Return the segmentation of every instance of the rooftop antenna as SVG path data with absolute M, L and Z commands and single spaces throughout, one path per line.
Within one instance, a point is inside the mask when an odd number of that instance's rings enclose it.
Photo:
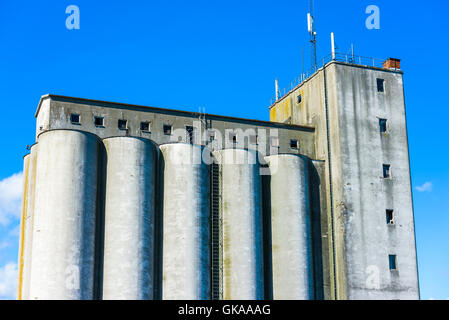
M 198 118 L 201 123 L 205 126 L 205 129 L 208 129 L 208 124 L 206 118 L 205 107 L 198 106 L 199 111 L 199 115 Z
M 301 81 L 301 82 L 304 80 L 302 79 L 305 72 L 304 61 L 304 49 L 302 46 L 301 50 L 302 66 Z
M 310 33 L 311 53 L 311 61 L 313 69 L 316 70 L 317 68 L 317 46 L 315 26 L 314 17 L 314 0 L 310 0 L 309 5 L 310 12 L 307 15 L 308 29 L 309 35 Z

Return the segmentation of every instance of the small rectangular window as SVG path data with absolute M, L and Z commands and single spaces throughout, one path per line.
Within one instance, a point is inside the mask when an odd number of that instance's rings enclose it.
M 378 77 L 377 82 L 377 91 L 380 92 L 384 92 L 384 84 L 385 80 L 383 79 L 379 79 Z
M 193 144 L 194 136 L 194 127 L 192 126 L 186 126 L 186 139 L 187 143 Z
M 213 130 L 208 130 L 208 138 L 210 142 L 214 141 L 215 139 L 215 131 Z
M 127 120 L 121 119 L 119 119 L 118 122 L 118 128 L 121 130 L 127 130 Z
M 393 225 L 394 223 L 394 211 L 390 209 L 387 209 L 386 212 L 386 221 L 388 225 Z
M 172 133 L 172 126 L 170 125 L 164 124 L 163 127 L 163 131 L 165 135 L 171 135 Z
M 256 135 L 250 135 L 249 138 L 249 143 L 253 145 L 257 145 L 258 141 L 258 136 Z
M 302 101 L 302 96 L 300 95 L 299 94 L 297 98 L 297 102 L 299 105 Z
M 386 133 L 387 131 L 387 120 L 385 119 L 379 119 L 379 125 L 381 134 L 382 133 Z
M 397 256 L 395 255 L 389 255 L 389 269 L 392 270 L 397 270 Z
M 140 130 L 144 132 L 150 132 L 150 123 L 148 122 L 141 122 L 140 125 Z
M 290 141 L 290 147 L 291 149 L 295 149 L 298 150 L 299 148 L 299 144 L 298 140 L 292 139 Z
M 104 127 L 104 119 L 103 117 L 99 117 L 95 116 L 94 119 L 94 123 L 96 127 Z
M 384 179 L 388 179 L 391 178 L 391 166 L 388 164 L 383 164 L 383 177 Z
M 70 122 L 73 124 L 80 124 L 80 115 L 78 114 L 71 114 L 70 117 Z
M 237 141 L 237 135 L 235 133 L 231 132 L 229 134 L 229 140 L 234 143 L 238 142 Z

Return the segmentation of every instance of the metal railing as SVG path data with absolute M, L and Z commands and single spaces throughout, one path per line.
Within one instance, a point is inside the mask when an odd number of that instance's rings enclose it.
M 289 85 L 279 90 L 278 95 L 278 100 L 276 96 L 270 99 L 270 105 L 274 104 L 277 101 L 282 99 L 297 87 L 308 79 L 316 73 L 320 69 L 328 63 L 332 61 L 336 61 L 351 64 L 371 67 L 382 68 L 385 61 L 384 59 L 373 58 L 371 57 L 358 56 L 350 54 L 335 53 L 335 57 L 333 60 L 332 53 L 319 60 L 316 68 L 313 68 L 305 72 L 298 77 L 291 81 Z

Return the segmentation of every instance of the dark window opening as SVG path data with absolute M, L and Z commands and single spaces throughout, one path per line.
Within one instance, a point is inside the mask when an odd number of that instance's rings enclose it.
M 229 132 L 229 140 L 234 143 L 238 142 L 237 141 L 237 136 L 236 134 L 231 132 L 230 134 Z
M 150 132 L 150 123 L 148 122 L 141 122 L 140 125 L 140 130 L 144 132 Z
M 118 122 L 118 128 L 121 130 L 127 130 L 127 120 L 121 119 L 119 119 Z
M 385 119 L 379 119 L 379 125 L 381 134 L 382 133 L 386 133 L 387 131 L 387 120 Z
M 186 126 L 186 137 L 187 143 L 193 144 L 194 136 L 194 127 L 192 126 Z
M 296 140 L 292 139 L 291 141 L 290 139 L 290 148 L 295 149 L 299 149 L 299 144 L 298 140 Z
M 383 167 L 383 178 L 387 179 L 390 178 L 391 178 L 391 168 L 390 170 L 391 166 L 388 164 L 384 164 Z
M 383 79 L 377 79 L 377 91 L 380 92 L 384 92 L 384 84 L 385 80 Z
M 163 131 L 165 135 L 171 135 L 172 133 L 172 126 L 170 125 L 163 125 Z
M 258 142 L 258 136 L 256 135 L 250 135 L 249 138 L 249 143 L 253 145 L 256 145 Z
M 104 125 L 104 118 L 102 117 L 94 117 L 94 122 L 95 126 L 99 127 L 103 127 Z
M 386 212 L 386 221 L 388 225 L 393 225 L 394 223 L 394 211 L 390 209 L 387 209 Z
M 211 130 L 209 130 L 208 133 L 209 140 L 211 143 L 214 139 L 215 141 L 215 131 Z
M 302 97 L 300 94 L 297 98 L 297 102 L 298 104 L 302 102 Z
M 397 270 L 397 256 L 395 255 L 389 255 L 389 269 L 392 270 Z
M 70 116 L 70 120 L 72 124 L 80 124 L 80 115 L 78 114 L 71 114 Z

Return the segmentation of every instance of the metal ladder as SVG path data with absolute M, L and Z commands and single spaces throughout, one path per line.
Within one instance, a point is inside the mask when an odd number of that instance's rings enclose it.
M 220 262 L 221 256 L 220 252 L 221 250 L 221 225 L 219 208 L 220 206 L 220 198 L 219 191 L 220 193 L 219 176 L 219 168 L 217 164 L 212 164 L 211 167 L 211 292 L 212 300 L 220 300 L 221 296 L 221 287 L 220 283 L 222 279 Z

